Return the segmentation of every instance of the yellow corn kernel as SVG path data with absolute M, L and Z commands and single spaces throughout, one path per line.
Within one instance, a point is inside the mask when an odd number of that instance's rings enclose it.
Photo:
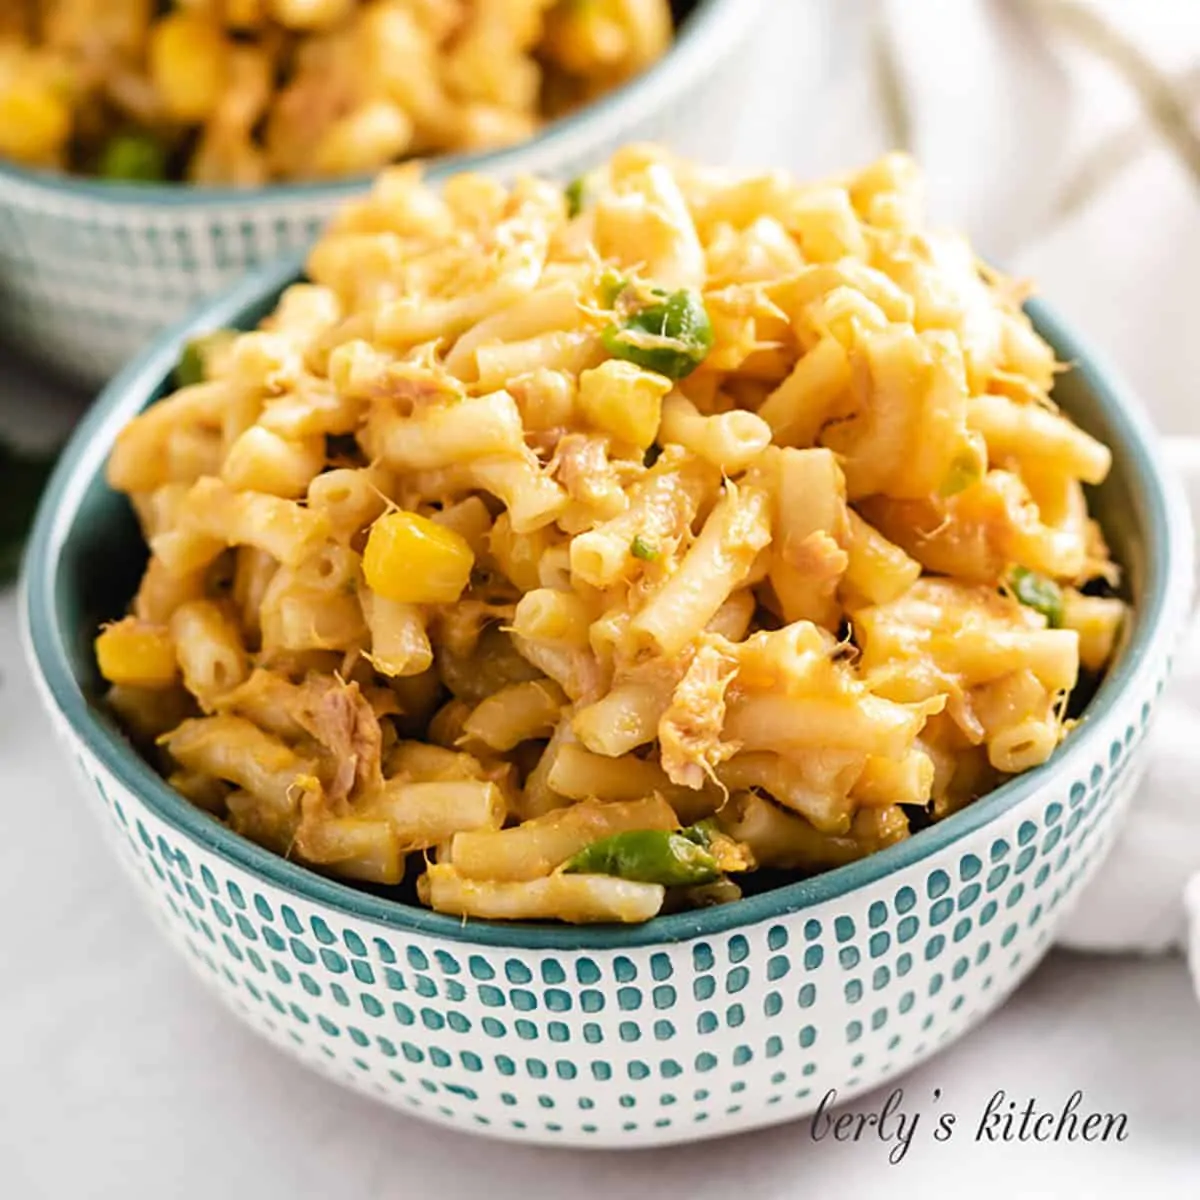
M 372 524 L 363 557 L 363 570 L 368 585 L 376 594 L 400 603 L 427 604 L 450 604 L 458 600 L 469 581 L 474 559 L 470 546 L 460 534 L 414 513 L 394 512 L 380 517 Z
M 221 99 L 225 87 L 229 45 L 220 28 L 199 14 L 178 12 L 158 20 L 151 33 L 148 53 L 150 76 L 169 114 L 176 119 L 185 122 L 201 122 L 211 116 Z
M 16 79 L 9 81 L 0 80 L 0 155 L 29 165 L 47 166 L 59 163 L 71 126 L 71 113 L 67 99 L 46 82 L 30 79 Z
M 581 373 L 579 380 L 579 405 L 587 420 L 598 429 L 611 434 L 619 440 L 644 450 L 652 444 L 657 434 L 661 418 L 663 397 L 671 390 L 672 382 L 663 376 L 644 370 L 630 362 L 614 359 Z
M 178 672 L 174 645 L 167 629 L 163 626 L 140 621 L 131 616 L 104 628 L 95 640 L 95 651 L 100 672 L 109 683 L 156 690 L 169 688 L 176 682 Z

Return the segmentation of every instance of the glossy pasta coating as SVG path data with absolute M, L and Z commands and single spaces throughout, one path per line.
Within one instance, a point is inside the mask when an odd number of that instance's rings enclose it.
M 0 19 L 0 155 L 30 166 L 60 168 L 130 183 L 176 179 L 206 185 L 256 186 L 275 181 L 317 180 L 368 173 L 405 157 L 490 149 L 527 139 L 544 123 L 617 87 L 662 57 L 674 36 L 669 0 L 185 0 L 5 0 Z
M 205 343 L 200 376 L 138 417 L 117 438 L 108 479 L 132 498 L 151 556 L 129 616 L 101 631 L 96 649 L 116 710 L 184 794 L 249 838 L 340 877 L 397 886 L 411 867 L 419 899 L 442 911 L 478 918 L 635 921 L 674 906 L 734 899 L 762 867 L 805 875 L 850 862 L 908 837 L 912 818 L 941 819 L 1053 753 L 1079 673 L 1105 669 L 1125 617 L 1114 566 L 1081 487 L 1106 475 L 1110 452 L 1056 409 L 1050 395 L 1059 366 L 1020 308 L 1021 289 L 977 262 L 964 241 L 924 223 L 916 166 L 895 155 L 845 178 L 804 185 L 778 174 L 732 177 L 635 145 L 589 176 L 583 199 L 545 182 L 457 176 L 434 192 L 412 167 L 395 168 L 341 213 L 309 256 L 309 282 L 289 288 L 260 330 Z M 666 835 L 703 829 L 702 854 Z M 616 349 L 612 329 L 628 329 L 638 355 Z

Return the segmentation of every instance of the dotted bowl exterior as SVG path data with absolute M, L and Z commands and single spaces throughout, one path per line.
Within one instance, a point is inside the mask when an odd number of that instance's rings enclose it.
M 161 331 L 254 268 L 305 248 L 346 198 L 369 187 L 368 180 L 247 190 L 119 186 L 25 170 L 0 163 L 0 338 L 67 379 L 98 386 Z M 527 143 L 499 153 L 435 160 L 428 173 L 436 178 L 461 169 L 481 169 L 507 177 L 528 171 L 566 180 L 629 141 L 654 140 L 688 152 L 709 154 L 730 140 L 738 112 L 736 76 L 744 67 L 744 50 L 764 0 L 702 0 L 671 53 L 644 76 L 581 112 L 558 122 Z
M 1041 305 L 1031 311 L 1062 359 L 1077 364 L 1061 385 L 1062 406 L 1114 449 L 1113 475 L 1092 499 L 1129 578 L 1136 609 L 1117 660 L 1080 725 L 1049 762 L 903 843 L 847 867 L 720 908 L 661 917 L 641 927 L 603 929 L 462 922 L 342 886 L 244 841 L 175 795 L 129 747 L 100 707 L 90 645 L 97 622 L 120 605 L 121 556 L 130 538 L 127 508 L 103 483 L 103 465 L 118 429 L 162 392 L 183 341 L 205 326 L 254 324 L 298 271 L 295 263 L 261 273 L 161 339 L 109 386 L 69 444 L 43 498 L 26 562 L 23 611 L 33 677 L 111 843 L 171 943 L 241 1019 L 280 1047 L 339 1081 L 405 1111 L 467 1130 L 528 1142 L 597 1147 L 648 1146 L 713 1136 L 804 1116 L 831 1087 L 844 1099 L 898 1075 L 975 1025 L 1019 983 L 1053 940 L 1055 926 L 1107 852 L 1138 773 L 1143 740 L 1191 604 L 1192 538 L 1181 487 L 1162 462 L 1144 417 L 1090 352 Z
M 116 852 L 165 934 L 227 1006 L 276 1045 L 342 1083 L 401 1109 L 454 1127 L 532 1142 L 605 1147 L 660 1145 L 761 1126 L 810 1114 L 829 1087 L 845 1098 L 886 1081 L 958 1037 L 997 1006 L 1043 956 L 1059 917 L 1102 861 L 1126 804 L 1158 682 L 1148 680 L 1145 698 L 1105 725 L 1105 753 L 1069 777 L 1051 778 L 1003 817 L 906 868 L 826 902 L 703 936 L 615 949 L 548 950 L 475 944 L 468 924 L 461 940 L 409 932 L 320 905 L 245 870 L 164 822 L 60 726 Z

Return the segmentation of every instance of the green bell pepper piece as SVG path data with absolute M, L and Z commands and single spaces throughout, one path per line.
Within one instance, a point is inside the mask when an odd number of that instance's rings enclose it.
M 652 562 L 658 559 L 660 552 L 653 543 L 638 535 L 633 538 L 631 545 L 631 553 L 633 557 L 646 562 Z
M 1060 586 L 1053 580 L 1017 565 L 1009 573 L 1008 581 L 1013 594 L 1020 603 L 1042 613 L 1047 619 L 1050 628 L 1061 628 L 1064 615 L 1064 598 Z
M 684 288 L 668 294 L 655 289 L 653 302 L 629 312 L 603 330 L 602 343 L 610 355 L 675 380 L 686 377 L 699 367 L 713 346 L 714 338 L 713 328 L 702 299 L 696 291 Z
M 139 132 L 117 133 L 109 139 L 101 152 L 97 171 L 101 178 L 117 182 L 148 183 L 163 181 L 167 174 L 166 153 L 161 143 L 151 134 Z
M 665 886 L 692 886 L 714 882 L 721 875 L 717 862 L 707 848 L 684 834 L 659 830 L 640 830 L 621 833 L 590 844 L 567 861 L 563 868 L 565 873 L 600 874 L 641 882 L 661 884 Z

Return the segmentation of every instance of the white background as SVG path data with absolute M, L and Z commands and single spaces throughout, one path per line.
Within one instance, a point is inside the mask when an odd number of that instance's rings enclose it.
M 648 1195 L 763 1198 L 888 1195 L 890 1200 L 964 1192 L 969 1197 L 1200 1196 L 1200 1122 L 1193 1103 L 1200 1077 L 1200 1015 L 1183 959 L 1087 958 L 1058 951 L 986 1026 L 903 1080 L 906 1112 L 923 1114 L 912 1148 L 900 1166 L 888 1166 L 889 1145 L 813 1143 L 807 1122 L 675 1150 L 588 1154 L 507 1147 L 419 1124 L 335 1087 L 284 1059 L 218 1009 L 159 940 L 101 845 L 35 703 L 18 646 L 12 593 L 0 596 L 0 1196 L 5 1200 L 254 1197 L 487 1197 Z M 1200 274 L 1200 213 L 1193 179 L 1141 120 L 1132 94 L 1105 68 L 1055 39 L 1016 0 L 776 1 L 746 90 L 755 107 L 732 154 L 739 160 L 812 172 L 863 161 L 894 139 L 873 74 L 880 28 L 890 28 L 913 142 L 930 170 L 939 209 L 1007 264 L 1038 275 L 1051 298 L 1103 345 L 1170 431 L 1200 432 L 1196 281 Z M 973 1133 L 989 1096 L 998 1089 L 1051 1110 L 1082 1088 L 1086 1109 L 1127 1113 L 1129 1138 L 1122 1144 L 977 1144 Z M 1113 0 L 1141 47 L 1200 101 L 1200 15 L 1191 0 Z M 48 439 L 72 421 L 80 403 L 0 359 L 0 424 L 34 440 Z M 958 1113 L 957 1136 L 943 1145 L 930 1139 L 937 1113 Z M 1084 204 L 1073 203 L 1078 181 L 1101 179 Z M 882 1095 L 855 1102 L 858 1111 L 882 1104 Z

